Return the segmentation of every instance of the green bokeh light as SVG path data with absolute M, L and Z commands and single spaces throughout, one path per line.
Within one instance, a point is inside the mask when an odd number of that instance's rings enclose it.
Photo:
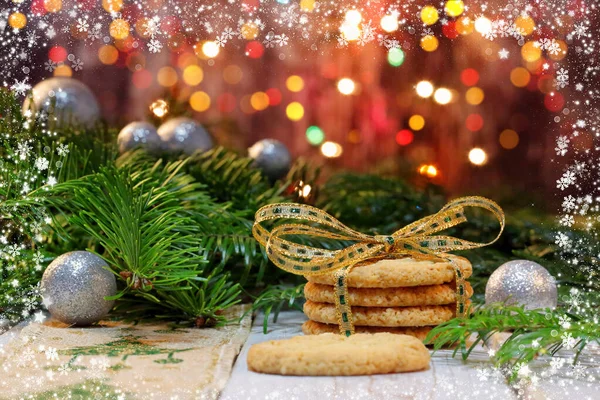
M 306 133 L 307 139 L 310 144 L 315 145 L 315 146 L 320 144 L 324 141 L 325 137 L 325 135 L 323 131 L 320 127 L 316 126 L 311 126 L 307 128 Z
M 387 56 L 389 64 L 395 67 L 398 67 L 402 65 L 404 61 L 405 57 L 405 55 L 402 49 L 398 48 L 394 48 L 390 49 Z

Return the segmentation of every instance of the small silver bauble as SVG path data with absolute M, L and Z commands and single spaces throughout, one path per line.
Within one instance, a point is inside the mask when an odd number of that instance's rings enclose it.
M 526 260 L 513 260 L 505 263 L 493 272 L 488 281 L 486 286 L 485 295 L 486 304 L 502 302 L 508 305 L 523 305 L 525 309 L 554 308 L 557 306 L 557 288 L 555 280 L 544 267 L 532 261 Z
M 119 151 L 122 153 L 133 149 L 137 147 L 142 147 L 152 152 L 161 150 L 162 141 L 157 132 L 157 129 L 151 123 L 145 122 L 131 122 L 122 129 L 119 133 L 117 140 L 119 147 Z
M 105 300 L 104 296 L 115 296 L 117 289 L 116 280 L 114 274 L 105 268 L 109 267 L 104 260 L 98 256 L 86 251 L 73 251 L 59 256 L 48 266 L 43 275 L 41 283 L 41 292 L 43 299 L 43 303 L 54 318 L 64 323 L 78 325 L 88 325 L 101 319 L 111 310 L 114 302 Z
M 286 146 L 282 143 L 273 139 L 264 139 L 257 142 L 251 147 L 248 150 L 249 157 L 253 159 L 256 166 L 263 171 L 266 176 L 273 180 L 281 178 L 289 171 L 291 164 L 291 156 Z
M 77 123 L 89 126 L 95 123 L 100 117 L 100 108 L 94 95 L 90 89 L 81 82 L 75 79 L 66 77 L 54 77 L 42 81 L 33 87 L 32 92 L 32 98 L 27 98 L 22 106 L 24 112 L 32 107 L 34 112 L 42 110 L 49 112 L 56 118 L 59 124 L 68 123 Z
M 158 129 L 158 134 L 163 142 L 163 149 L 173 151 L 182 151 L 190 155 L 197 151 L 205 151 L 213 148 L 213 141 L 210 135 L 203 127 L 203 126 L 192 119 L 184 117 L 178 117 L 169 120 L 161 125 Z

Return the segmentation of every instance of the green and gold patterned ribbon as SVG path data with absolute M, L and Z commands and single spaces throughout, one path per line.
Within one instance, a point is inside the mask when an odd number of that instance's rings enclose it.
M 453 200 L 443 207 L 438 213 L 425 217 L 402 228 L 390 235 L 367 235 L 349 228 L 333 217 L 320 209 L 311 206 L 291 203 L 274 204 L 265 206 L 257 211 L 253 228 L 253 235 L 260 244 L 265 247 L 269 259 L 278 267 L 293 274 L 308 275 L 334 274 L 335 280 L 336 307 L 340 333 L 348 336 L 354 333 L 351 309 L 348 299 L 347 276 L 351 268 L 358 263 L 376 258 L 407 256 L 419 259 L 425 258 L 449 262 L 455 271 L 457 296 L 457 316 L 465 315 L 467 300 L 464 275 L 459 265 L 447 253 L 451 251 L 477 248 L 493 244 L 500 236 L 505 226 L 505 218 L 502 210 L 494 201 L 481 197 L 464 197 Z M 434 235 L 439 232 L 466 221 L 464 207 L 477 207 L 490 211 L 500 222 L 500 231 L 494 239 L 487 243 L 479 243 L 444 235 Z M 292 235 L 303 235 L 356 243 L 339 250 L 329 250 L 296 243 L 283 238 Z M 261 223 L 277 219 L 292 219 L 309 221 L 314 224 L 285 223 L 274 227 L 270 232 Z

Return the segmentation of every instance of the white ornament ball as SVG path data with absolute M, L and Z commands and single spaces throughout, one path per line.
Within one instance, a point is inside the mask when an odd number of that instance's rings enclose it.
M 158 134 L 162 140 L 164 149 L 172 151 L 182 151 L 189 155 L 198 151 L 202 152 L 213 148 L 213 141 L 209 133 L 205 130 L 203 126 L 192 119 L 184 117 L 178 117 L 169 120 L 161 125 L 158 129 Z
M 162 142 L 156 128 L 151 123 L 145 122 L 131 122 L 122 129 L 119 133 L 117 140 L 120 152 L 123 153 L 138 147 L 142 147 L 151 152 L 155 152 L 161 150 Z
M 263 171 L 264 174 L 272 180 L 278 179 L 284 176 L 290 169 L 292 160 L 288 148 L 282 143 L 273 139 L 264 139 L 257 142 L 247 150 L 249 157 L 253 159 L 256 166 Z
M 525 309 L 554 308 L 557 306 L 557 300 L 558 294 L 555 280 L 546 269 L 537 263 L 527 260 L 513 260 L 505 263 L 493 272 L 488 281 L 486 286 L 485 295 L 486 304 L 490 304 L 500 302 L 510 305 L 522 305 Z
M 114 305 L 114 301 L 105 300 L 104 296 L 115 296 L 117 289 L 116 280 L 114 274 L 105 268 L 109 267 L 104 260 L 95 254 L 85 251 L 73 251 L 59 256 L 48 266 L 43 275 L 41 283 L 41 291 L 43 303 L 53 317 L 62 322 L 75 325 L 88 325 L 98 321 L 108 313 Z
M 59 124 L 70 123 L 77 123 L 86 126 L 93 125 L 100 117 L 100 107 L 92 91 L 84 84 L 76 79 L 65 77 L 54 77 L 42 81 L 33 87 L 32 92 L 32 98 L 27 97 L 22 107 L 24 112 L 33 106 L 35 112 L 43 111 L 52 113 Z

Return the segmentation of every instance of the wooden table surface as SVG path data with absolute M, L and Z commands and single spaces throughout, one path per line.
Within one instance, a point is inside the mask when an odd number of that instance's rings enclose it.
M 430 369 L 426 371 L 409 373 L 352 377 L 295 377 L 261 374 L 248 371 L 246 363 L 246 356 L 251 345 L 268 340 L 287 338 L 301 334 L 301 324 L 307 319 L 301 312 L 289 311 L 280 314 L 277 323 L 270 323 L 268 333 L 263 335 L 261 315 L 256 318 L 250 336 L 236 362 L 229 381 L 221 395 L 219 400 L 266 399 L 306 400 L 319 399 L 375 399 L 379 400 L 392 399 L 406 400 L 411 399 L 500 399 L 505 400 L 525 398 L 536 399 L 562 399 L 593 400 L 600 399 L 600 356 L 588 355 L 586 363 L 586 374 L 579 379 L 574 379 L 571 375 L 572 367 L 566 366 L 556 373 L 537 382 L 529 382 L 521 387 L 511 387 L 500 373 L 493 373 L 487 350 L 481 347 L 464 363 L 460 357 L 452 358 L 452 351 L 448 350 L 439 351 L 433 354 Z M 531 368 L 539 374 L 548 369 L 548 361 L 535 363 Z

